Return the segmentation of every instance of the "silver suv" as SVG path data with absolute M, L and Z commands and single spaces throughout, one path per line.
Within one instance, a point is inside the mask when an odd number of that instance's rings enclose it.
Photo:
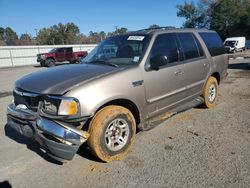
M 160 28 L 158 29 L 147 29 L 110 37 L 101 42 L 80 64 L 61 66 L 37 72 L 26 76 L 16 82 L 13 94 L 13 103 L 8 106 L 7 114 L 8 118 L 8 125 L 17 130 L 23 135 L 33 138 L 39 143 L 42 150 L 52 157 L 60 161 L 71 160 L 81 145 L 87 140 L 91 152 L 100 159 L 107 162 L 125 157 L 131 147 L 137 130 L 149 130 L 174 114 L 199 105 L 209 108 L 213 107 L 218 93 L 218 84 L 226 77 L 228 62 L 221 39 L 216 32 L 207 30 L 183 29 L 172 29 Z M 113 52 L 106 56 L 103 50 L 113 48 Z

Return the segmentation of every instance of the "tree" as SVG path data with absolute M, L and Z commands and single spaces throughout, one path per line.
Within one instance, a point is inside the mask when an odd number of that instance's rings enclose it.
M 49 28 L 42 28 L 44 29 L 40 29 L 38 33 L 37 38 L 38 43 L 42 45 L 46 45 L 53 44 L 53 43 L 51 39 L 51 29 Z
M 177 16 L 186 18 L 184 24 L 183 22 L 183 27 L 200 28 L 204 27 L 209 29 L 216 30 L 220 34 L 223 39 L 230 36 L 246 36 L 250 37 L 250 0 L 199 0 L 196 6 L 193 2 L 189 3 L 185 3 L 182 5 L 177 5 Z
M 232 35 L 236 35 L 240 34 L 249 35 L 250 25 L 249 18 L 250 20 L 250 12 L 249 14 L 250 6 L 250 2 L 248 1 L 236 0 L 221 0 L 216 3 L 215 3 L 213 7 L 213 11 L 211 15 L 211 29 L 213 29 L 217 31 L 221 36 L 227 37 Z
M 205 16 L 202 12 L 198 11 L 197 7 L 195 6 L 194 2 L 190 2 L 190 3 L 185 2 L 184 5 L 177 5 L 177 10 L 178 8 L 177 15 L 179 17 L 183 17 L 187 20 L 183 23 L 183 27 L 186 28 L 200 28 L 203 22 Z
M 148 28 L 152 29 L 156 28 L 160 28 L 160 26 L 156 24 L 153 24 L 148 27 Z
M 4 42 L 4 37 L 5 29 L 2 27 L 0 27 L 0 46 L 6 45 L 5 40 Z
M 4 40 L 4 36 L 5 30 L 3 27 L 0 27 L 0 40 Z
M 65 27 L 65 39 L 66 37 L 65 42 L 67 44 L 74 44 L 79 43 L 78 39 L 79 33 L 80 35 L 80 31 L 78 27 L 78 26 L 71 22 L 72 23 L 67 23 Z
M 102 31 L 99 33 L 101 41 L 106 38 L 106 33 L 103 31 Z
M 44 28 L 40 30 L 39 30 L 37 38 L 40 44 L 54 44 L 52 45 L 59 44 L 74 44 L 79 43 L 79 39 L 80 31 L 78 27 L 78 26 L 73 23 L 69 23 L 65 24 L 59 23 L 59 24 L 51 26 L 50 28 Z
M 112 32 L 108 32 L 108 36 L 112 36 L 124 33 L 125 33 L 129 30 L 127 28 L 123 27 L 120 28 L 116 27 L 116 30 Z
M 16 35 L 16 31 L 15 33 L 12 29 L 13 28 L 7 27 L 4 32 L 4 39 L 7 45 L 16 45 L 18 38 L 17 33 Z
M 32 42 L 31 36 L 29 34 L 25 33 L 26 34 L 22 34 L 20 37 L 19 41 L 21 45 L 30 45 Z

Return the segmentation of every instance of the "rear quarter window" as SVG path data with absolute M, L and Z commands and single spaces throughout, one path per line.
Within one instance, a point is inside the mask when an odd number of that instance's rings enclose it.
M 209 52 L 210 52 L 211 56 L 215 56 L 223 54 L 225 54 L 225 51 L 223 43 L 221 39 L 217 33 L 215 32 L 199 32 L 200 35 L 207 47 Z

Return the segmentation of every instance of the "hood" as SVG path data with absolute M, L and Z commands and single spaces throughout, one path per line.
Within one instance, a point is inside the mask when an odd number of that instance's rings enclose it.
M 38 54 L 37 55 L 37 56 L 51 54 L 49 53 L 40 53 Z
M 74 65 L 67 65 L 55 67 L 40 71 L 30 74 L 16 81 L 15 87 L 20 88 L 27 91 L 42 94 L 49 94 L 62 95 L 66 92 L 71 88 L 75 86 L 105 75 L 121 70 L 121 68 L 119 68 L 103 65 L 79 64 Z

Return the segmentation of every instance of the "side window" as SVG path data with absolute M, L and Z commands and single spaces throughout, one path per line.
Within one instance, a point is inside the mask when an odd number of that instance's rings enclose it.
M 58 51 L 60 53 L 64 52 L 64 49 L 63 48 L 59 48 Z
M 177 35 L 179 39 L 185 59 L 190 59 L 200 57 L 200 53 L 198 49 L 198 44 L 196 42 L 194 37 L 192 33 L 177 33 Z
M 166 33 L 168 34 L 164 34 L 158 35 L 155 41 L 151 50 L 151 57 L 160 56 L 166 56 L 168 59 L 168 63 L 178 62 L 178 57 L 177 46 L 174 35 L 170 33 Z
M 196 37 L 194 36 L 193 36 L 195 40 L 196 44 L 198 48 L 199 54 L 200 56 L 204 56 L 204 52 L 200 43 Z
M 73 50 L 70 48 L 66 48 L 66 52 L 69 53 Z
M 211 56 L 215 56 L 220 55 L 225 53 L 225 51 L 222 40 L 221 39 L 217 33 L 215 32 L 199 32 L 199 33 L 201 37 L 205 43 L 211 55 Z

